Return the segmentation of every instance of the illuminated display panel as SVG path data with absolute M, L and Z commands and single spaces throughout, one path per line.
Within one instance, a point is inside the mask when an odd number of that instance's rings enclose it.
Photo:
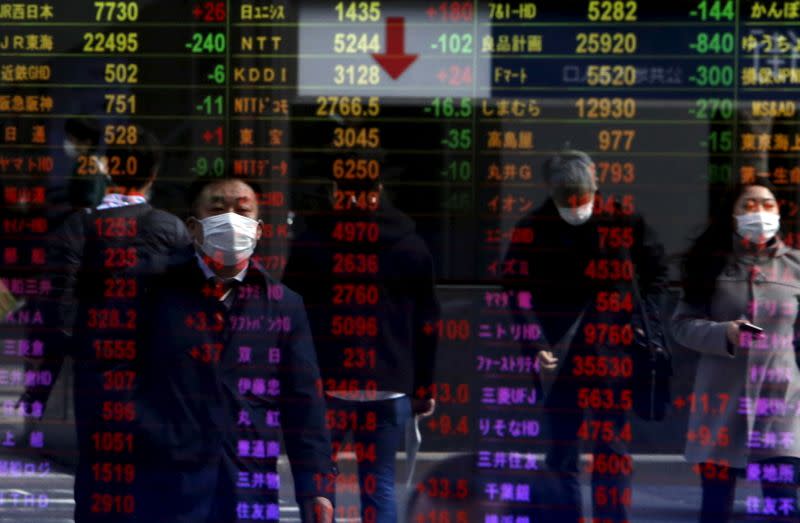
M 645 423 L 633 413 L 636 294 L 631 285 L 640 268 L 625 257 L 640 239 L 636 217 L 642 216 L 666 251 L 667 319 L 677 302 L 681 256 L 719 205 L 714 188 L 766 178 L 775 185 L 788 247 L 795 247 L 800 138 L 796 108 L 799 81 L 796 1 L 687 0 L 665 4 L 631 0 L 560 2 L 204 1 L 0 2 L 0 175 L 2 214 L 0 271 L 11 312 L 3 328 L 3 447 L 0 510 L 16 515 L 65 510 L 48 487 L 35 487 L 22 499 L 10 494 L 20 481 L 67 482 L 76 458 L 71 367 L 57 374 L 42 364 L 58 327 L 45 312 L 59 292 L 59 269 L 48 259 L 55 231 L 67 218 L 73 192 L 104 176 L 116 181 L 142 173 L 137 149 L 146 130 L 163 145 L 164 159 L 151 199 L 155 206 L 186 217 L 185 189 L 194 180 L 233 176 L 260 184 L 262 238 L 255 257 L 266 270 L 303 294 L 323 373 L 319 391 L 381 398 L 393 369 L 404 368 L 385 354 L 388 337 L 401 338 L 395 296 L 422 296 L 434 283 L 441 314 L 429 309 L 407 322 L 417 339 L 436 349 L 432 383 L 413 389 L 413 396 L 437 398 L 437 411 L 420 422 L 423 443 L 413 486 L 419 521 L 540 521 L 542 511 L 557 514 L 546 456 L 554 447 L 624 444 L 635 456 L 603 452 L 579 463 L 584 486 L 592 474 L 626 479 L 595 486 L 585 501 L 601 511 L 628 507 L 636 520 L 675 504 L 658 497 L 672 488 L 686 510 L 662 516 L 664 521 L 694 520 L 700 504 L 700 481 L 735 475 L 724 457 L 694 468 L 681 457 L 686 443 L 705 449 L 780 450 L 795 453 L 791 430 L 750 430 L 743 436 L 728 422 L 750 416 L 793 418 L 794 402 L 732 390 L 693 390 L 697 354 L 673 344 L 672 400 L 665 421 Z M 76 357 L 91 362 L 98 382 L 85 392 L 103 428 L 83 435 L 93 457 L 86 472 L 95 513 L 134 514 L 136 392 L 142 372 L 136 336 L 141 323 L 137 219 L 116 217 L 90 221 L 93 238 L 106 241 L 95 287 L 79 287 L 77 301 L 89 293 L 96 302 L 73 320 L 74 330 L 89 333 Z M 548 199 L 544 160 L 564 149 L 582 150 L 593 159 L 597 182 L 591 252 L 543 261 L 537 254 L 555 229 L 540 221 L 525 219 Z M 543 372 L 534 350 L 556 342 L 541 316 L 575 311 L 540 306 L 540 290 L 560 285 L 586 294 L 587 319 L 574 332 L 575 343 L 604 350 L 562 353 L 556 373 Z M 277 504 L 258 501 L 254 489 L 290 491 L 291 480 L 277 481 L 266 460 L 276 452 L 274 439 L 241 439 L 238 458 L 264 467 L 238 478 L 239 519 L 276 519 Z M 359 517 L 357 465 L 377 461 L 375 445 L 346 439 L 333 442 L 342 470 L 336 485 L 321 477 L 317 488 L 339 496 L 338 519 Z M 738 494 L 748 513 L 777 517 L 791 505 L 760 491 L 759 482 L 788 477 L 787 464 L 748 463 Z M 389 205 L 403 214 L 420 241 L 396 252 L 386 248 L 387 227 L 374 217 Z M 325 420 L 333 432 L 373 433 L 378 414 L 333 407 Z M 791 383 L 795 369 L 754 360 L 744 370 L 751 383 Z M 552 421 L 558 408 L 596 414 L 579 422 L 566 440 Z M 278 318 L 236 317 L 233 331 L 286 330 Z M 568 406 L 547 403 L 560 371 L 577 383 Z M 63 145 L 70 132 L 95 133 L 97 144 L 70 157 Z M 268 378 L 248 374 L 236 382 L 241 397 L 269 390 Z M 45 390 L 56 382 L 42 422 L 42 401 L 15 403 L 23 389 Z M 210 365 L 220 359 L 221 347 L 207 344 L 191 356 Z M 553 280 L 530 260 L 574 273 L 570 281 Z M 774 296 L 762 302 L 774 314 L 792 315 L 793 308 Z M 675 479 L 656 475 L 661 462 L 680 470 Z M 454 458 L 453 471 L 432 465 L 441 455 Z M 463 451 L 474 457 L 467 468 L 452 455 Z M 193 315 L 195 332 L 214 328 Z M 398 483 L 399 505 L 406 506 L 406 488 Z M 766 349 L 785 343 L 770 333 Z M 641 480 L 628 481 L 641 465 Z

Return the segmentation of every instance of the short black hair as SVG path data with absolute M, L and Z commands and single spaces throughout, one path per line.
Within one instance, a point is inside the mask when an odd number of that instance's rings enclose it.
M 710 186 L 711 202 L 716 203 L 710 214 L 705 230 L 695 238 L 690 248 L 683 256 L 681 268 L 682 285 L 684 293 L 683 300 L 691 304 L 704 306 L 709 303 L 716 289 L 717 280 L 734 249 L 734 235 L 735 229 L 733 217 L 736 202 L 748 187 L 754 186 L 767 188 L 777 199 L 779 195 L 777 189 L 767 177 L 757 176 L 754 180 L 746 182 L 739 181 L 733 184 L 714 184 Z M 785 208 L 779 208 L 782 228 L 786 223 Z
M 112 181 L 112 185 L 128 189 L 138 189 L 144 187 L 147 183 L 155 178 L 162 162 L 162 149 L 156 137 L 139 126 L 134 126 L 136 130 L 136 143 L 125 145 L 113 145 L 107 148 L 104 154 L 108 160 L 108 171 Z
M 90 141 L 90 147 L 94 149 L 98 146 L 100 140 L 101 132 L 100 125 L 93 119 L 73 117 L 66 120 L 64 128 L 66 134 L 82 142 Z

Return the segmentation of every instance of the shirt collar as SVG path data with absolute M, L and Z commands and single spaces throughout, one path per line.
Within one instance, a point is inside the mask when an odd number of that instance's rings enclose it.
M 206 279 L 221 279 L 213 271 L 203 259 L 199 253 L 195 252 L 195 255 L 198 262 L 200 268 L 204 275 Z M 249 262 L 240 272 L 228 280 L 232 279 L 240 282 L 240 283 L 244 281 L 247 271 L 249 267 Z
M 122 207 L 132 205 L 142 204 L 147 202 L 147 198 L 142 195 L 136 194 L 107 193 L 103 198 L 100 204 L 97 208 L 99 210 L 110 208 Z

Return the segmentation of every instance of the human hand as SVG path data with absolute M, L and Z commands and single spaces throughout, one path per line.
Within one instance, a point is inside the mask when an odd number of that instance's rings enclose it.
M 432 415 L 434 413 L 436 405 L 435 399 L 429 398 L 431 399 L 416 399 L 412 400 L 412 410 L 413 414 L 423 417 L 427 417 Z
M 738 319 L 740 320 L 729 321 L 726 330 L 726 335 L 729 342 L 733 345 L 738 346 L 740 342 L 740 326 L 748 321 L 744 319 Z
M 550 371 L 555 369 L 558 365 L 558 359 L 552 351 L 543 350 L 538 352 L 536 356 L 536 360 L 539 366 L 544 369 Z
M 305 518 L 307 523 L 332 523 L 334 512 L 333 506 L 330 500 L 324 497 L 316 497 L 306 502 Z

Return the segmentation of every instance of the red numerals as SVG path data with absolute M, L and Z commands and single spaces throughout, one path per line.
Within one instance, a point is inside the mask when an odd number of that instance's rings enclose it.
M 103 373 L 103 390 L 110 390 L 118 391 L 122 390 L 132 390 L 134 386 L 136 375 L 135 371 L 107 371 Z
M 429 324 L 423 327 L 425 334 L 429 334 L 436 333 L 440 339 L 464 341 L 469 340 L 471 327 L 469 320 L 454 320 L 438 320 L 437 322 Z
M 605 475 L 631 475 L 633 466 L 631 455 L 605 454 L 596 454 L 586 467 L 586 472 L 591 473 L 597 473 Z
M 132 360 L 136 358 L 137 353 L 135 341 L 127 340 L 103 339 L 103 340 L 93 340 L 93 346 L 96 358 L 104 360 Z
M 104 297 L 109 298 L 133 298 L 137 296 L 137 282 L 135 279 L 123 278 L 109 278 L 104 281 L 105 290 L 104 293 Z
M 633 329 L 630 324 L 623 325 L 600 323 L 590 323 L 583 326 L 584 342 L 589 345 L 596 344 L 621 345 L 626 346 L 632 344 L 634 339 Z
M 695 464 L 692 469 L 695 474 L 700 475 L 706 479 L 711 480 L 718 480 L 727 481 L 730 477 L 730 463 L 726 460 L 721 460 L 717 462 L 708 462 L 700 464 Z
M 432 6 L 425 11 L 430 19 L 434 19 L 439 18 L 443 21 L 458 22 L 470 22 L 473 20 L 474 10 L 472 2 L 454 1 L 442 2 L 435 6 Z
M 360 305 L 377 305 L 380 298 L 379 288 L 375 285 L 371 284 L 334 284 L 332 290 L 332 295 L 331 300 L 333 305 L 349 305 L 353 304 Z
M 94 329 L 118 329 L 135 330 L 137 313 L 135 309 L 126 309 L 121 311 L 120 309 L 102 309 L 90 308 L 88 312 L 87 327 Z
M 343 443 L 339 441 L 335 441 L 332 443 L 334 456 L 337 456 L 341 452 L 352 452 L 355 454 L 356 460 L 359 463 L 366 461 L 374 463 L 376 460 L 376 445 L 373 443 L 366 445 L 360 442 L 356 443 L 349 442 Z
M 134 438 L 131 433 L 121 432 L 94 432 L 91 437 L 95 450 L 98 451 L 116 453 L 129 453 L 134 451 Z
M 608 247 L 615 248 L 630 248 L 633 244 L 634 240 L 632 227 L 610 227 L 600 226 L 597 228 L 599 236 L 598 239 L 600 248 L 604 248 Z
M 612 421 L 589 420 L 585 420 L 581 425 L 578 431 L 577 436 L 583 440 L 588 441 L 600 441 L 604 442 L 621 441 L 630 442 L 632 438 L 631 427 L 630 423 L 625 423 L 621 429 L 617 432 Z
M 189 353 L 192 358 L 200 361 L 203 363 L 215 363 L 219 362 L 223 346 L 221 343 L 204 343 L 200 345 L 192 348 Z
M 632 390 L 628 389 L 623 389 L 616 391 L 610 388 L 584 388 L 578 389 L 577 406 L 582 409 L 609 410 L 630 410 L 632 407 Z
M 334 191 L 334 210 L 351 210 L 374 211 L 378 210 L 380 201 L 378 192 L 374 191 L 338 190 Z
M 356 379 L 342 380 L 337 381 L 336 379 L 328 379 L 324 380 L 324 390 L 343 392 L 353 392 L 362 391 L 367 393 L 367 399 L 374 399 L 377 388 L 377 383 L 373 380 L 360 381 Z
M 95 481 L 103 483 L 120 483 L 131 484 L 135 479 L 135 464 L 126 464 L 103 462 L 93 464 L 92 469 Z
M 334 315 L 331 320 L 331 334 L 334 336 L 368 336 L 372 337 L 377 336 L 378 332 L 377 318 L 373 316 L 352 316 Z
M 417 396 L 421 398 L 432 397 L 439 403 L 444 404 L 465 404 L 469 402 L 469 385 L 465 383 L 459 384 L 454 386 L 449 383 L 435 383 L 427 387 L 420 387 L 417 391 Z
M 135 500 L 133 495 L 112 495 L 108 494 L 92 493 L 91 497 L 92 501 L 91 512 L 96 513 L 121 513 L 130 514 L 134 512 L 135 508 Z
M 131 238 L 136 237 L 138 228 L 136 218 L 107 217 L 105 218 L 98 218 L 94 220 L 95 229 L 98 236 L 105 238 Z
M 615 215 L 619 214 L 626 215 L 631 215 L 635 212 L 634 199 L 633 195 L 625 195 L 620 198 L 613 196 L 604 197 L 598 194 L 595 195 L 594 213 L 598 214 Z
M 461 416 L 455 422 L 448 413 L 437 416 L 433 416 L 428 419 L 427 426 L 432 433 L 438 433 L 443 436 L 452 435 L 456 436 L 467 435 L 469 434 L 469 425 L 467 416 Z
M 720 393 L 716 394 L 717 401 L 712 401 L 708 393 L 704 393 L 698 396 L 694 393 L 691 393 L 684 399 L 678 396 L 674 401 L 675 406 L 679 408 L 689 405 L 691 412 L 701 412 L 705 414 L 720 414 L 725 412 L 730 399 L 730 395 L 726 393 Z
M 687 431 L 687 440 L 691 442 L 696 442 L 703 446 L 708 446 L 727 447 L 731 441 L 727 427 L 721 427 L 715 434 L 707 425 L 702 425 L 696 430 L 691 430 Z
M 364 417 L 363 424 L 359 424 L 358 413 L 351 411 L 330 409 L 326 413 L 326 419 L 329 430 L 354 431 L 374 431 L 377 427 L 377 416 L 375 412 L 367 412 Z
M 451 479 L 442 477 L 432 477 L 423 482 L 417 484 L 416 489 L 418 492 L 432 498 L 447 499 L 455 499 L 460 500 L 465 499 L 469 495 L 468 482 L 466 479 L 459 479 L 453 482 Z
M 616 487 L 596 486 L 593 490 L 595 504 L 598 506 L 631 506 L 631 488 L 629 487 L 622 489 Z
M 334 253 L 333 258 L 333 273 L 338 274 L 375 274 L 379 272 L 379 259 L 377 254 L 354 254 Z
M 586 356 L 573 356 L 573 363 L 572 376 L 626 377 L 631 377 L 633 372 L 633 363 L 631 357 Z
M 184 323 L 188 327 L 198 331 L 202 331 L 221 332 L 224 328 L 224 317 L 220 314 L 214 314 L 210 319 L 205 312 L 199 312 L 197 313 L 186 316 Z
M 348 347 L 344 349 L 344 357 L 343 366 L 344 368 L 367 369 L 374 369 L 376 366 L 376 351 L 374 348 L 354 347 Z
M 193 12 L 194 17 L 206 23 L 218 23 L 225 22 L 227 14 L 225 2 L 221 1 L 206 1 L 195 5 Z
M 430 511 L 423 513 L 415 514 L 413 521 L 413 523 L 467 523 L 470 521 L 469 516 L 470 512 L 466 510 L 461 510 L 431 509 Z
M 132 402 L 125 402 L 105 401 L 103 403 L 101 416 L 104 421 L 124 421 L 129 422 L 134 420 L 136 416 L 135 404 Z
M 591 260 L 584 272 L 584 275 L 591 279 L 600 280 L 620 280 L 631 281 L 633 277 L 633 265 L 630 260 L 600 259 L 598 260 Z
M 378 241 L 379 237 L 379 224 L 371 222 L 337 222 L 331 234 L 332 238 L 338 241 L 345 242 L 363 242 L 374 243 Z
M 633 302 L 631 292 L 598 292 L 596 298 L 596 310 L 599 312 L 619 312 L 624 311 L 629 312 L 633 312 Z
M 129 247 L 127 248 L 106 248 L 104 251 L 104 266 L 107 268 L 113 268 L 117 269 L 122 268 L 128 268 L 135 267 L 138 261 L 137 249 L 134 247 Z

